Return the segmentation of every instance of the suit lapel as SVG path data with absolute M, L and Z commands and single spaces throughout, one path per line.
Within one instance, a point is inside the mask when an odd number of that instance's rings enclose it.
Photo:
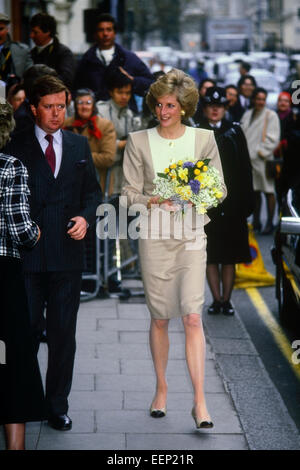
M 71 175 L 72 171 L 74 171 L 74 163 L 76 160 L 76 145 L 75 145 L 72 133 L 69 133 L 65 131 L 62 131 L 63 140 L 62 157 L 61 164 L 59 172 L 57 176 L 57 180 Z
M 26 155 L 27 165 L 30 173 L 33 174 L 40 175 L 44 179 L 45 179 L 49 182 L 53 182 L 54 178 L 53 174 L 45 158 L 45 156 L 37 139 L 33 133 L 33 136 L 28 135 L 28 139 L 24 144 L 24 155 Z

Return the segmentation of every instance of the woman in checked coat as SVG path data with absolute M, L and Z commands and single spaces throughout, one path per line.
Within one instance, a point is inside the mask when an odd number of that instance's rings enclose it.
M 29 249 L 36 244 L 40 236 L 39 227 L 30 219 L 28 202 L 29 190 L 27 184 L 28 175 L 25 166 L 17 159 L 0 152 L 0 296 L 1 300 L 0 321 L 0 424 L 4 425 L 7 442 L 7 449 L 16 450 L 21 450 L 25 448 L 25 422 L 30 421 L 40 421 L 46 419 L 43 388 L 36 356 L 34 351 L 29 318 L 29 314 L 20 258 L 19 247 Z M 14 126 L 13 109 L 6 101 L 0 98 L 0 149 L 5 145 Z

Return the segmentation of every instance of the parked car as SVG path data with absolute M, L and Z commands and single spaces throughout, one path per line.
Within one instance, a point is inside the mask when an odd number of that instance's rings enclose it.
M 271 250 L 272 258 L 276 268 L 276 297 L 278 301 L 279 316 L 282 324 L 286 326 L 295 327 L 300 330 L 300 185 L 288 191 L 285 203 L 282 208 L 282 214 L 274 238 L 274 245 Z

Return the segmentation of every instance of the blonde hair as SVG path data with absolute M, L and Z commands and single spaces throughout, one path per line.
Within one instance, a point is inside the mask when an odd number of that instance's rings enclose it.
M 195 114 L 196 109 L 199 98 L 199 95 L 195 81 L 188 75 L 182 71 L 174 68 L 167 73 L 161 76 L 151 85 L 146 97 L 146 102 L 152 113 L 155 113 L 155 108 L 157 101 L 157 99 L 163 96 L 175 94 L 178 101 L 181 107 L 185 112 L 185 118 L 189 118 Z
M 4 98 L 0 97 L 0 149 L 1 149 L 7 144 L 10 139 L 10 135 L 13 130 L 15 126 L 15 121 L 13 117 L 13 109 L 12 107 Z

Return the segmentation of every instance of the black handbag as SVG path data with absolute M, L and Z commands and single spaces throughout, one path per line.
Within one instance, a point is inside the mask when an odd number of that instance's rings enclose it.
M 280 176 L 283 164 L 283 158 L 275 158 L 272 160 L 267 160 L 266 163 L 266 168 L 265 166 L 266 174 L 267 178 L 272 179 L 278 179 Z

